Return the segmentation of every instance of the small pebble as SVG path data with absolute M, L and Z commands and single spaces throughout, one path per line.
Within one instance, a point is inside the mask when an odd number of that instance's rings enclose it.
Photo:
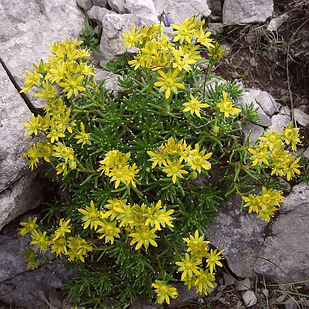
M 251 279 L 247 278 L 243 280 L 238 282 L 236 286 L 236 289 L 239 291 L 245 291 L 249 289 L 250 289 L 250 280 Z
M 257 302 L 257 298 L 254 292 L 253 292 L 249 290 L 247 290 L 243 295 L 243 297 L 242 295 L 245 304 L 248 308 L 256 304 Z

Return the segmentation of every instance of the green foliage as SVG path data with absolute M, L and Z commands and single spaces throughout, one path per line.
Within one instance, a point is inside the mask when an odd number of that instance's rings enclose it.
M 84 9 L 84 13 L 86 18 L 86 24 L 84 29 L 80 31 L 79 38 L 79 40 L 83 42 L 82 48 L 86 48 L 90 50 L 90 51 L 94 53 L 95 52 L 100 54 L 100 41 L 102 30 L 102 26 L 94 26 L 86 11 Z
M 222 83 L 211 77 L 211 69 L 222 54 L 220 46 L 209 38 L 210 33 L 203 29 L 203 23 L 194 18 L 174 26 L 174 39 L 170 42 L 160 25 L 141 28 L 133 27 L 130 32 L 123 34 L 125 47 L 137 47 L 139 51 L 133 58 L 127 54 L 106 65 L 109 70 L 122 74 L 119 92 L 111 94 L 104 86 L 104 82 L 96 84 L 92 67 L 83 61 L 89 54 L 77 40 L 68 40 L 52 45 L 52 55 L 47 63 L 41 61 L 26 78 L 24 92 L 36 87 L 40 90 L 36 95 L 45 99 L 45 116 L 32 117 L 25 126 L 29 135 L 46 134 L 45 143 L 35 143 L 24 155 L 32 169 L 42 160 L 48 163 L 61 185 L 69 194 L 69 198 L 50 205 L 44 220 L 38 227 L 35 218 L 22 223 L 19 232 L 23 236 L 30 232 L 31 242 L 37 249 L 26 253 L 30 267 L 35 267 L 37 258 L 49 250 L 78 273 L 66 286 L 66 290 L 73 303 L 92 308 L 113 306 L 120 307 L 137 299 L 148 303 L 154 299 L 155 291 L 157 303 L 168 302 L 179 293 L 169 283 L 180 280 L 189 286 L 196 286 L 199 293 L 206 293 L 213 284 L 216 267 L 221 266 L 221 252 L 208 250 L 208 242 L 203 239 L 204 230 L 214 217 L 220 202 L 233 192 L 239 193 L 249 210 L 268 221 L 282 200 L 281 191 L 277 191 L 270 185 L 273 177 L 261 177 L 270 174 L 287 175 L 288 180 L 298 173 L 298 161 L 291 158 L 285 147 L 290 144 L 294 150 L 299 139 L 297 131 L 289 126 L 279 135 L 268 133 L 252 146 L 244 139 L 241 129 L 243 123 L 258 119 L 253 106 L 241 107 L 232 100 L 242 93 L 236 83 Z M 201 50 L 208 54 L 208 67 L 204 72 L 199 66 Z M 252 178 L 263 186 L 261 194 L 253 196 Z

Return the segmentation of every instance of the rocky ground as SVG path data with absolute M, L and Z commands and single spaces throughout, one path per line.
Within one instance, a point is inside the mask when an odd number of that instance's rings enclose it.
M 275 14 L 282 17 L 274 24 L 265 23 L 257 24 L 232 25 L 219 28 L 216 35 L 219 41 L 223 43 L 226 49 L 226 54 L 216 68 L 216 74 L 228 80 L 241 80 L 248 88 L 258 88 L 271 94 L 277 101 L 291 109 L 298 108 L 309 114 L 309 2 L 305 0 L 275 0 Z M 304 288 L 304 282 L 289 282 L 279 285 L 269 282 L 262 276 L 253 279 L 236 277 L 225 262 L 224 267 L 219 271 L 216 281 L 215 289 L 206 297 L 192 297 L 192 293 L 184 291 L 177 303 L 173 302 L 171 308 L 236 309 L 249 307 L 255 309 L 265 308 L 280 309 L 309 308 L 309 289 Z M 42 294 L 40 301 L 42 309 L 71 308 L 66 306 L 59 288 L 55 285 L 54 293 L 47 295 Z M 303 126 L 300 131 L 305 138 L 303 143 L 309 146 L 309 126 Z M 210 27 L 216 28 L 216 22 L 222 22 L 220 15 L 209 17 L 208 23 Z M 22 306 L 17 307 L 5 306 L 0 304 L 0 309 L 17 308 L 26 308 Z M 274 27 L 275 31 L 270 32 L 268 27 Z M 141 305 L 136 305 L 132 308 L 141 308 Z M 5 229 L 1 234 L 6 233 Z

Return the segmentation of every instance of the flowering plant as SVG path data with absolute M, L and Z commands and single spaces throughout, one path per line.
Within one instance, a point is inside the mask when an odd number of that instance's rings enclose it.
M 42 62 L 26 75 L 24 92 L 36 87 L 39 91 L 35 95 L 45 101 L 44 115 L 33 115 L 25 126 L 29 135 L 45 137 L 35 143 L 25 154 L 32 170 L 43 159 L 55 173 L 55 177 L 69 194 L 67 199 L 53 202 L 39 226 L 36 218 L 23 222 L 19 232 L 23 236 L 30 233 L 32 246 L 25 254 L 31 267 L 38 267 L 37 262 L 48 250 L 74 269 L 76 275 L 66 286 L 70 299 L 77 304 L 97 307 L 110 305 L 119 306 L 136 300 L 151 301 L 155 295 L 158 303 L 170 303 L 170 298 L 176 298 L 178 293 L 172 282 L 181 280 L 190 288 L 195 285 L 198 293 L 206 294 L 213 285 L 216 267 L 221 265 L 221 251 L 209 250 L 209 243 L 203 238 L 204 230 L 214 217 L 219 202 L 233 192 L 242 196 L 246 206 L 265 220 L 270 218 L 282 198 L 281 192 L 274 189 L 266 174 L 287 175 L 288 179 L 299 173 L 298 162 L 283 148 L 291 143 L 293 150 L 299 141 L 297 131 L 289 126 L 278 135 L 268 133 L 253 147 L 243 138 L 241 127 L 244 122 L 257 121 L 257 114 L 252 106 L 239 106 L 232 100 L 241 94 L 238 84 L 214 82 L 211 76 L 212 67 L 223 54 L 221 47 L 211 38 L 203 23 L 195 17 L 173 26 L 173 38 L 168 38 L 160 24 L 138 28 L 134 27 L 123 35 L 124 48 L 134 47 L 139 50 L 134 56 L 127 55 L 108 63 L 106 67 L 121 74 L 119 81 L 120 90 L 114 93 L 104 87 L 104 81 L 98 84 L 93 80 L 94 68 L 83 59 L 90 55 L 78 40 L 68 40 L 51 45 L 52 56 L 46 62 Z M 252 178 L 258 179 L 263 187 L 261 195 L 253 196 Z M 207 59 L 202 59 L 201 52 L 207 53 Z M 206 62 L 206 69 L 201 69 L 201 62 Z M 211 173 L 214 168 L 220 172 Z

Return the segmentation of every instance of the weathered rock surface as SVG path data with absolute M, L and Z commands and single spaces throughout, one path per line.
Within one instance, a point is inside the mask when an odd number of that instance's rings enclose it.
M 29 241 L 29 237 L 20 237 L 16 231 L 18 224 L 17 220 L 10 225 L 4 228 L 0 234 L 0 303 L 6 305 L 10 308 L 20 307 L 25 308 L 48 308 L 40 295 L 40 294 L 45 293 L 47 294 L 52 290 L 61 288 L 63 280 L 68 280 L 70 273 L 68 273 L 61 267 L 56 268 L 55 266 L 51 265 L 35 270 L 27 269 L 27 264 L 22 253 L 26 248 Z M 21 221 L 27 221 L 28 217 L 23 217 Z
M 254 271 L 276 282 L 289 282 L 289 280 L 298 281 L 309 279 L 309 262 L 308 255 L 309 249 L 308 234 L 309 184 L 302 183 L 294 186 L 289 196 L 284 199 L 280 211 L 280 215 L 273 221 L 269 225 L 271 232 L 267 234 L 265 240 L 258 253 L 254 267 Z
M 309 185 L 302 183 L 293 188 L 291 192 L 283 201 L 277 217 L 269 223 L 256 219 L 254 214 L 248 214 L 246 210 L 240 212 L 239 208 L 240 202 L 237 196 L 230 202 L 220 210 L 215 223 L 206 233 L 209 240 L 213 245 L 218 246 L 220 250 L 225 249 L 224 254 L 231 269 L 238 277 L 252 277 L 257 273 L 263 275 L 273 282 L 284 282 L 291 279 L 295 281 L 305 281 L 309 276 L 309 265 L 308 254 L 309 250 L 308 235 L 308 229 Z
M 273 0 L 249 0 L 245 1 L 239 0 L 225 0 L 223 6 L 223 24 L 238 23 L 243 23 L 262 22 L 266 21 L 266 19 L 272 16 L 273 8 Z
M 23 157 L 23 153 L 33 144 L 33 138 L 27 135 L 24 129 L 23 123 L 28 122 L 31 114 L 27 106 L 11 82 L 11 81 L 0 63 L 0 140 L 1 138 L 0 148 L 0 231 L 4 225 L 8 223 L 19 215 L 34 207 L 38 206 L 44 199 L 44 188 L 47 182 L 40 180 L 36 177 L 38 171 L 31 172 L 26 165 L 26 161 Z
M 0 27 L 0 40 L 1 58 L 22 89 L 24 80 L 25 70 L 32 71 L 32 63 L 37 63 L 42 59 L 46 59 L 49 54 L 49 50 L 50 44 L 70 37 L 77 37 L 84 24 L 84 15 L 81 9 L 77 7 L 76 0 L 44 0 L 40 1 L 30 0 L 14 0 L 8 1 L 4 0 L 0 0 L 1 23 L 4 25 Z M 32 98 L 33 103 L 37 102 L 38 107 L 42 104 Z

